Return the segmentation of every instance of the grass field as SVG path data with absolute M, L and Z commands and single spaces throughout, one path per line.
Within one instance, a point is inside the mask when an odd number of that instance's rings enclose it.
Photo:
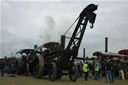
M 0 76 L 0 85 L 128 85 L 128 80 L 122 80 L 116 79 L 115 83 L 104 83 L 105 79 L 104 77 L 103 80 L 99 80 L 89 79 L 88 81 L 84 81 L 84 78 L 80 78 L 75 82 L 70 81 L 68 77 L 64 76 L 63 78 L 62 76 L 62 79 L 54 81 L 55 82 L 50 81 L 47 79 L 36 79 L 30 76 L 31 77 L 20 76 L 12 77 L 8 77 L 6 76 L 2 78 Z

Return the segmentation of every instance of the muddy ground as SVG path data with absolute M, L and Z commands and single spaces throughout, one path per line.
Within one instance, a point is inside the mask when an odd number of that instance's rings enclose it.
M 84 81 L 84 78 L 80 78 L 75 82 L 70 81 L 68 77 L 66 76 L 63 77 L 59 80 L 53 81 L 55 82 L 50 81 L 46 78 L 47 79 L 36 79 L 30 76 L 29 77 L 21 76 L 11 77 L 7 77 L 7 75 L 4 76 L 6 77 L 1 78 L 0 76 L 0 85 L 128 85 L 128 80 L 119 80 L 117 77 L 115 83 L 105 83 L 105 81 L 104 83 L 105 79 L 104 77 L 103 80 L 94 80 L 93 78 L 86 81 Z

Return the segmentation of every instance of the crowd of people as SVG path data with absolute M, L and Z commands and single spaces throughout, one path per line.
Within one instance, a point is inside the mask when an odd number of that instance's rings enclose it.
M 93 61 L 93 63 L 85 62 L 83 65 L 81 62 L 82 70 L 82 71 L 79 71 L 79 75 L 81 75 L 78 77 L 82 76 L 81 73 L 83 70 L 83 72 L 85 75 L 85 80 L 89 80 L 87 79 L 90 78 L 94 76 L 94 79 L 97 80 L 102 80 L 102 77 L 105 76 L 106 80 L 105 81 L 106 83 L 110 82 L 114 82 L 115 81 L 115 77 L 118 77 L 118 75 L 120 79 L 125 80 L 124 70 L 124 66 L 123 62 L 111 61 L 113 60 L 107 59 L 106 61 L 102 62 L 98 62 L 98 61 L 94 63 Z
M 12 61 L 7 62 L 6 60 L 2 59 L 0 59 L 0 73 L 1 77 L 4 77 L 5 71 L 9 77 L 15 77 L 16 75 L 16 67 L 15 69 L 16 65 L 15 67 L 16 63 Z
M 1 77 L 4 77 L 5 67 L 5 65 L 4 60 L 0 60 L 0 71 Z
M 109 59 L 106 59 L 106 61 L 98 62 L 100 61 L 92 62 L 86 62 L 84 63 L 80 62 L 80 64 L 78 66 L 79 70 L 78 68 L 79 75 L 78 73 L 78 77 L 82 77 L 84 72 L 84 76 L 85 80 L 88 80 L 88 78 L 94 78 L 94 80 L 102 80 L 102 78 L 104 75 L 106 79 L 105 80 L 106 83 L 110 82 L 114 82 L 115 81 L 115 77 L 119 76 L 120 79 L 125 80 L 124 67 L 124 66 L 123 62 L 116 62 Z M 8 69 L 7 67 L 6 69 L 7 63 L 5 65 L 5 61 L 4 59 L 2 60 L 1 58 L 0 63 L 0 73 L 1 77 L 5 77 L 4 76 L 5 71 L 7 73 L 9 77 L 13 77 L 16 76 L 16 63 L 14 61 L 10 61 L 8 65 Z

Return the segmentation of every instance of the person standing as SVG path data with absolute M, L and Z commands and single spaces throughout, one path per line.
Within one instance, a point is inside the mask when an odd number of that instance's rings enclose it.
M 1 60 L 0 61 L 0 67 L 1 73 L 1 77 L 5 77 L 4 76 L 5 64 L 3 59 Z
M 89 78 L 91 78 L 93 74 L 93 67 L 92 63 L 90 63 L 88 64 L 89 70 Z
M 83 71 L 85 74 L 85 80 L 88 80 L 88 72 L 89 68 L 88 67 L 88 63 L 86 62 L 83 66 Z
M 106 74 L 106 83 L 111 82 L 112 82 L 112 77 L 111 70 L 112 66 L 109 59 L 108 59 L 105 66 Z
M 119 73 L 121 77 L 122 80 L 125 80 L 123 67 L 123 63 L 121 61 L 119 64 Z
M 78 65 L 78 78 L 81 77 L 82 77 L 82 72 L 83 72 L 82 68 L 83 64 L 82 66 L 81 61 Z
M 116 66 L 116 62 L 111 62 L 112 64 L 112 71 L 111 69 L 112 75 L 112 82 L 114 82 L 115 78 L 114 80 L 115 76 L 115 73 L 117 69 Z
M 97 80 L 98 80 L 99 76 L 99 66 L 98 62 L 96 62 L 95 67 L 95 75 L 94 79 Z
M 103 63 L 99 63 L 99 79 L 102 80 L 102 73 L 103 67 Z

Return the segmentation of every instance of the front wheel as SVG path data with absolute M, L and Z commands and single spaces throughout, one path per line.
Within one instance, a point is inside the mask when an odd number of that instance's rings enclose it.
M 57 71 L 56 63 L 54 62 L 52 62 L 49 66 L 48 74 L 49 78 L 49 80 L 54 81 L 56 78 L 57 73 L 56 75 Z
M 16 74 L 19 75 L 24 74 L 24 62 L 20 60 L 19 62 L 18 60 L 18 65 L 16 70 Z
M 76 81 L 78 77 L 78 68 L 76 64 L 75 63 L 69 71 L 69 77 L 71 81 Z

